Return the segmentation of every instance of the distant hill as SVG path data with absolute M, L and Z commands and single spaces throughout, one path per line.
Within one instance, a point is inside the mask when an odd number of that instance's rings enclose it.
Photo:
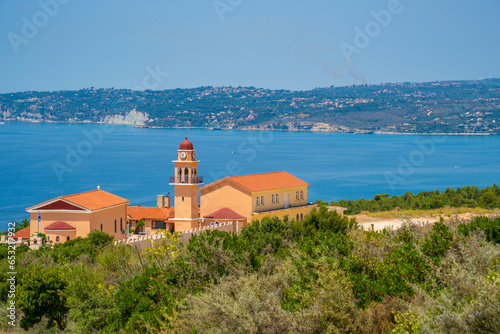
M 84 89 L 76 91 L 25 92 L 0 94 L 0 120 L 42 121 L 47 122 L 101 122 L 165 128 L 194 127 L 226 129 L 258 129 L 300 131 L 333 131 L 367 133 L 477 133 L 500 134 L 500 79 L 419 83 L 397 83 L 321 88 L 305 91 L 274 90 L 251 87 L 202 87 L 190 89 L 178 89 L 155 91 L 136 91 L 120 89 Z

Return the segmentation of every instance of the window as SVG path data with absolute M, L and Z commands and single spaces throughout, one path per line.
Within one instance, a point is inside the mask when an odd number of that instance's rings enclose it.
M 296 191 L 296 200 L 299 200 L 299 191 Z
M 256 206 L 259 206 L 260 204 L 260 198 L 258 195 L 256 198 Z
M 184 201 L 184 197 L 182 197 L 182 201 Z
M 71 240 L 70 239 L 70 236 L 67 236 L 67 241 Z
M 304 193 L 302 189 L 300 192 L 300 199 L 303 200 L 304 198 Z
M 300 219 L 302 220 L 304 216 L 303 217 L 303 213 L 300 214 Z
M 50 241 L 50 236 L 47 236 L 47 241 Z
M 298 213 L 297 212 L 296 219 L 297 220 L 299 220 L 300 217 Z
M 279 194 L 276 194 L 276 203 L 279 203 L 280 202 L 279 198 Z
M 275 196 L 276 195 L 272 194 L 272 203 L 275 203 Z
M 100 228 L 102 232 L 103 230 L 103 224 L 101 222 Z
M 117 221 L 115 218 L 114 225 L 114 232 L 117 233 Z
M 58 235 L 56 238 L 56 242 L 59 242 L 59 238 L 60 239 Z
M 261 196 L 261 200 L 259 201 L 261 201 L 261 205 L 264 205 L 264 196 Z
M 153 224 L 153 229 L 166 229 L 166 223 L 163 221 L 154 221 Z
M 120 231 L 123 231 L 123 220 L 121 217 L 120 222 Z

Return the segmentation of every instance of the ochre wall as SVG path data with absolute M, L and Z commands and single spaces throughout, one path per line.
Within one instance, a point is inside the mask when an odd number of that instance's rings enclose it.
M 100 230 L 101 222 L 103 225 L 103 231 L 112 236 L 117 240 L 121 239 L 126 235 L 121 233 L 120 228 L 120 218 L 124 219 L 123 220 L 123 228 L 126 229 L 126 204 L 122 204 L 122 205 L 93 212 L 90 215 L 90 232 L 96 230 Z M 117 231 L 115 234 L 114 226 L 114 222 L 116 218 L 117 222 Z
M 52 242 L 52 244 L 61 243 L 63 243 L 67 241 L 67 237 L 69 236 L 71 241 L 72 240 L 76 238 L 76 232 L 77 231 L 74 230 L 70 231 L 47 231 L 46 236 L 47 236 L 47 240 Z M 56 241 L 56 240 L 59 235 L 59 241 Z
M 266 216 L 275 217 L 282 219 L 284 218 L 284 216 L 288 215 L 289 220 L 296 219 L 296 215 L 302 213 L 304 216 L 312 210 L 312 208 L 316 207 L 316 205 L 305 205 L 307 206 L 295 207 L 290 207 L 290 208 L 273 211 L 259 213 L 253 215 L 252 219 L 255 219 L 260 220 Z
M 222 181 L 222 182 L 207 189 L 201 190 L 201 206 L 200 219 L 205 216 L 225 207 L 227 207 L 250 220 L 252 216 L 252 197 L 250 193 L 228 181 Z
M 76 228 L 75 237 L 85 237 L 91 232 L 95 230 L 100 230 L 100 224 L 103 223 L 103 231 L 113 236 L 116 240 L 120 240 L 124 238 L 124 234 L 121 233 L 120 228 L 120 217 L 123 221 L 123 228 L 126 229 L 126 204 L 89 213 L 81 212 L 42 212 L 41 210 L 40 233 L 46 233 L 44 228 L 57 221 L 65 222 Z M 38 229 L 38 213 L 33 211 L 30 215 L 30 232 L 32 236 Z M 115 218 L 117 221 L 117 231 L 115 234 L 114 225 Z
M 276 190 L 262 191 L 252 193 L 252 212 L 257 212 L 273 210 L 284 208 L 285 198 L 285 192 L 290 194 L 290 207 L 298 206 L 302 206 L 307 204 L 307 186 L 302 186 L 298 187 L 285 188 Z M 257 196 L 264 196 L 264 205 L 257 206 L 256 203 Z M 279 194 L 279 203 L 272 203 L 272 194 Z M 296 200 L 296 192 L 299 191 L 299 195 L 301 190 L 304 192 L 304 199 L 301 200 L 299 196 L 299 200 Z
M 57 221 L 63 221 L 76 228 L 76 233 L 75 237 L 86 237 L 90 231 L 89 226 L 90 213 L 85 213 L 79 212 L 69 213 L 47 212 L 40 212 L 41 216 L 41 220 L 39 225 L 40 229 L 40 233 L 46 233 L 44 228 Z M 30 215 L 30 234 L 32 235 L 38 231 L 38 213 L 33 211 Z
M 198 207 L 199 203 L 198 196 L 198 185 L 175 185 L 175 218 L 188 218 L 186 219 L 198 218 Z M 184 201 L 182 201 L 182 197 L 184 197 Z

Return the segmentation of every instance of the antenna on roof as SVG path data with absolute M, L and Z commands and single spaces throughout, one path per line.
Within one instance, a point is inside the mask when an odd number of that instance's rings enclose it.
M 98 191 L 100 189 L 100 185 L 98 185 L 97 187 Z

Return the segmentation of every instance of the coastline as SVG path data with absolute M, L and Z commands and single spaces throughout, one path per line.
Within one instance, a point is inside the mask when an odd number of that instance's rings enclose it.
M 119 125 L 132 126 L 136 128 L 167 129 L 203 129 L 215 131 L 262 131 L 285 132 L 310 132 L 333 133 L 367 134 L 380 135 L 416 135 L 439 136 L 481 136 L 500 135 L 500 133 L 488 133 L 480 132 L 460 133 L 424 132 L 420 133 L 406 132 L 384 131 L 377 130 L 377 131 L 357 129 L 343 130 L 345 131 L 318 128 L 308 129 L 272 129 L 256 127 L 227 128 L 203 127 L 166 127 L 142 124 L 105 122 L 92 122 L 87 120 L 81 121 L 70 121 L 66 122 L 46 120 L 24 119 L 4 119 L 0 121 L 4 123 L 3 125 L 9 122 L 43 123 L 60 124 L 98 124 Z

